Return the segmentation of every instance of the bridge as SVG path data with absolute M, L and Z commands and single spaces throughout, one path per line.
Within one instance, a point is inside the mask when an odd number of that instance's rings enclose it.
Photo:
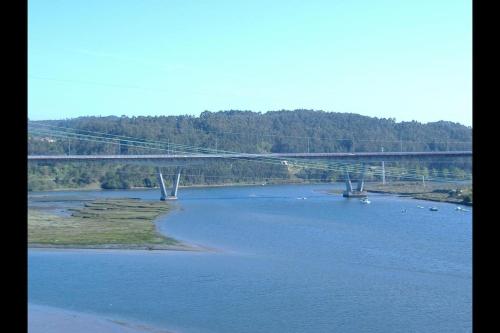
M 331 159 L 347 161 L 357 161 L 361 160 L 375 162 L 414 159 L 434 158 L 439 157 L 453 157 L 457 158 L 464 157 L 472 157 L 472 151 L 428 151 L 424 152 L 369 152 L 347 153 L 279 153 L 257 154 L 234 153 L 230 154 L 225 153 L 219 154 L 167 154 L 145 155 L 29 155 L 27 160 L 47 162 L 62 161 L 66 162 L 73 161 L 106 161 L 129 162 L 138 161 L 159 162 L 199 160 L 220 159 L 264 159 L 268 158 L 285 160 L 287 159 Z
M 84 162 L 99 161 L 156 164 L 156 165 L 174 163 L 199 163 L 208 160 L 228 160 L 226 159 L 277 161 L 284 165 L 288 165 L 289 160 L 306 159 L 338 160 L 346 162 L 351 162 L 362 161 L 362 172 L 356 189 L 353 189 L 348 171 L 345 168 L 346 180 L 346 189 L 344 192 L 344 197 L 356 197 L 365 196 L 364 187 L 364 177 L 366 170 L 366 162 L 378 162 L 391 161 L 433 159 L 438 157 L 451 158 L 468 158 L 472 157 L 472 151 L 426 151 L 424 152 L 369 152 L 347 153 L 273 153 L 263 154 L 229 153 L 215 154 L 211 153 L 203 154 L 167 154 L 145 155 L 28 155 L 28 161 L 47 162 Z M 161 200 L 170 200 L 177 199 L 177 195 L 181 171 L 179 166 L 172 182 L 173 188 L 168 196 L 161 169 L 157 167 L 157 174 L 161 192 Z M 383 168 L 382 172 L 385 180 L 385 172 Z

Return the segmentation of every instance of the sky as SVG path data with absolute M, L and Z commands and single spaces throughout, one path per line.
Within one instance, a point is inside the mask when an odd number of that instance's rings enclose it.
M 28 116 L 30 120 L 61 119 L 83 116 L 123 116 L 198 115 L 204 111 L 237 110 L 265 111 L 303 109 L 355 113 L 373 117 L 422 122 L 445 120 L 472 126 L 472 0 L 404 0 L 329 0 L 323 1 L 269 0 L 96 0 L 28 0 Z

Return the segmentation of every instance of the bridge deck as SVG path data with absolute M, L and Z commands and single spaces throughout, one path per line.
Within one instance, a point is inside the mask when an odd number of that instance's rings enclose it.
M 430 159 L 439 157 L 454 158 L 465 158 L 472 157 L 472 151 L 440 151 L 436 152 L 370 152 L 348 153 L 282 153 L 260 154 L 204 154 L 182 155 L 28 155 L 28 161 L 40 161 L 44 162 L 69 161 L 141 161 L 158 162 L 200 160 L 221 159 L 263 159 L 267 158 L 284 160 L 289 159 L 328 159 L 350 161 L 385 161 L 411 159 Z

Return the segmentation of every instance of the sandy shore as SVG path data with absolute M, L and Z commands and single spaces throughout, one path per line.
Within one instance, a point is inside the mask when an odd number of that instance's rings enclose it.
M 125 322 L 92 315 L 51 307 L 32 304 L 28 303 L 28 333 L 65 333 L 69 332 L 76 333 L 86 333 L 90 332 L 95 333 L 175 333 L 173 331 L 157 328 L 145 325 Z

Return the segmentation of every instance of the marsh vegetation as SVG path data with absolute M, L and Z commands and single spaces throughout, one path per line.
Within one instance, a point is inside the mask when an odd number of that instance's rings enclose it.
M 167 213 L 171 208 L 168 203 L 144 201 L 136 199 L 102 199 L 85 203 L 83 207 L 69 209 L 71 214 L 67 216 L 58 215 L 35 208 L 28 209 L 28 243 L 32 246 L 45 246 L 80 247 L 96 246 L 101 247 L 118 247 L 158 249 L 170 246 L 178 246 L 182 244 L 174 239 L 162 235 L 156 231 L 154 220 L 161 215 Z

